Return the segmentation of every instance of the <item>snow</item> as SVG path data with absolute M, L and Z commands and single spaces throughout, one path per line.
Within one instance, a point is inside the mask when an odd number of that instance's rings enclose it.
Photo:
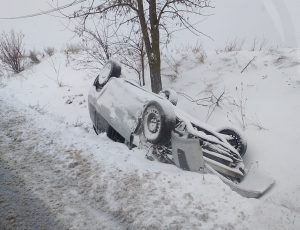
M 9 118 L 19 114 L 26 118 L 26 124 L 20 126 L 25 147 L 30 147 L 34 142 L 42 156 L 52 158 L 53 165 L 67 174 L 71 173 L 68 165 L 76 161 L 69 157 L 68 150 L 77 152 L 77 156 L 89 162 L 89 177 L 78 176 L 79 183 L 74 192 L 82 187 L 89 199 L 104 207 L 105 215 L 97 208 L 88 210 L 89 216 L 112 216 L 125 226 L 134 229 L 148 228 L 225 229 L 300 229 L 300 200 L 299 165 L 300 157 L 298 147 L 300 121 L 299 82 L 299 49 L 275 50 L 209 53 L 203 65 L 191 56 L 180 61 L 180 75 L 175 79 L 163 78 L 163 85 L 196 98 L 212 97 L 211 103 L 215 102 L 213 95 L 217 97 L 225 91 L 224 95 L 219 102 L 219 106 L 204 106 L 198 105 L 179 95 L 178 106 L 197 120 L 203 121 L 216 128 L 232 126 L 242 129 L 249 142 L 244 164 L 264 170 L 276 180 L 276 184 L 266 195 L 259 199 L 249 199 L 242 197 L 233 191 L 218 178 L 210 174 L 201 174 L 180 170 L 174 166 L 150 161 L 145 158 L 147 150 L 137 149 L 129 150 L 125 145 L 112 142 L 103 134 L 97 136 L 93 133 L 87 106 L 87 94 L 96 76 L 89 75 L 83 70 L 75 70 L 67 63 L 63 54 L 57 53 L 51 58 L 46 56 L 39 65 L 35 65 L 18 75 L 0 77 L 1 120 L 9 123 Z M 28 172 L 24 175 L 27 183 L 32 183 L 34 190 L 41 200 L 48 201 L 43 189 L 39 192 L 40 185 L 30 182 L 32 175 Z M 21 151 L 14 154 L 7 153 L 3 155 L 8 159 L 15 157 L 18 166 L 28 158 L 22 158 Z M 68 213 L 72 213 L 72 208 L 67 206 L 60 218 L 70 217 Z M 242 74 L 241 71 L 253 57 L 257 57 Z M 5 104 L 13 108 L 11 113 L 4 114 Z M 38 172 L 47 177 L 51 176 L 51 170 Z M 40 135 L 31 138 L 33 130 L 40 130 Z M 52 188 L 51 180 L 45 183 L 46 190 Z M 85 188 L 83 182 L 90 183 L 91 187 Z M 52 61 L 59 71 L 58 75 L 54 70 Z M 32 161 L 37 157 L 28 155 Z

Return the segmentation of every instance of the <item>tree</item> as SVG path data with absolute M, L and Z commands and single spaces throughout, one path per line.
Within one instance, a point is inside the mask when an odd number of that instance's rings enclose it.
M 149 66 L 152 91 L 157 93 L 162 89 L 161 74 L 161 45 L 163 42 L 162 33 L 164 33 L 166 43 L 170 38 L 171 34 L 175 31 L 174 26 L 187 28 L 188 29 L 195 34 L 203 34 L 195 28 L 190 19 L 191 14 L 202 15 L 202 9 L 210 7 L 210 1 L 204 0 L 162 0 L 158 1 L 154 0 L 99 0 L 96 5 L 95 0 L 91 0 L 88 5 L 82 5 L 79 10 L 75 11 L 69 18 L 78 18 L 82 19 L 82 23 L 85 24 L 89 16 L 94 15 L 99 15 L 99 17 L 113 22 L 121 27 L 123 25 L 131 25 L 131 26 L 135 33 L 141 33 L 147 56 Z
M 23 61 L 24 55 L 23 40 L 24 36 L 21 32 L 16 34 L 13 30 L 9 33 L 7 33 L 3 32 L 0 36 L 0 59 L 3 64 L 5 68 L 15 73 L 19 73 L 24 70 L 24 66 Z
M 101 22 L 96 23 L 93 21 L 92 25 L 87 26 L 83 25 L 77 26 L 74 32 L 81 38 L 82 46 L 83 56 L 77 58 L 79 64 L 85 68 L 98 71 L 109 59 L 116 54 L 117 50 L 115 46 L 115 42 L 110 38 L 114 37 L 113 27 L 103 19 L 99 21 Z
M 133 37 L 131 36 L 123 36 L 123 41 L 119 43 L 119 50 L 121 51 L 118 56 L 120 57 L 121 61 L 122 64 L 126 66 L 130 69 L 134 71 L 135 71 L 138 76 L 140 85 L 143 86 L 145 85 L 145 58 L 146 54 L 144 42 L 141 36 L 138 36 L 141 34 L 136 34 L 138 35 Z
M 116 31 L 117 29 L 116 25 L 102 19 L 100 20 L 91 20 L 89 25 L 81 25 L 77 26 L 74 32 L 80 37 L 82 42 L 81 51 L 81 55 L 76 57 L 79 66 L 83 66 L 83 68 L 98 72 L 101 68 L 108 60 L 113 59 L 118 60 L 121 64 L 134 71 L 138 76 L 140 86 L 145 86 L 145 61 L 146 55 L 145 48 L 141 33 L 127 35 Z

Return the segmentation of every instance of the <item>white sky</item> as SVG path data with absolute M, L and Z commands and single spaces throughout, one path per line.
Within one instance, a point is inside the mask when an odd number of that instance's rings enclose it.
M 216 7 L 212 12 L 215 15 L 209 17 L 198 25 L 201 31 L 213 37 L 214 42 L 204 37 L 196 38 L 187 32 L 183 31 L 174 36 L 174 40 L 177 46 L 188 43 L 192 43 L 199 39 L 204 44 L 205 49 L 217 49 L 223 47 L 226 42 L 236 39 L 246 40 L 246 44 L 250 45 L 254 38 L 267 40 L 269 44 L 287 47 L 294 47 L 300 44 L 300 0 L 213 0 Z M 38 49 L 49 46 L 55 46 L 60 48 L 63 44 L 74 41 L 73 34 L 66 28 L 68 21 L 51 16 L 46 15 L 28 19 L 16 20 L 0 20 L 0 31 L 13 29 L 24 33 L 26 37 L 26 46 L 32 48 Z M 24 15 L 38 12 L 42 10 L 46 10 L 50 8 L 49 4 L 54 0 L 0 0 L 0 17 L 10 17 Z M 60 6 L 73 1 L 71 0 L 59 0 Z
M 12 29 L 18 31 L 22 31 L 25 35 L 25 41 L 27 46 L 31 48 L 42 49 L 40 48 L 51 46 L 60 47 L 64 44 L 72 41 L 73 33 L 69 31 L 66 27 L 68 26 L 68 20 L 63 19 L 47 15 L 40 16 L 26 19 L 10 20 L 0 20 L 0 31 L 8 31 Z M 50 4 L 56 5 L 56 0 L 52 1 L 53 0 L 0 0 L 0 17 L 12 17 L 26 15 L 39 12 L 45 10 L 51 9 Z M 72 2 L 74 0 L 59 0 L 59 5 L 64 5 Z

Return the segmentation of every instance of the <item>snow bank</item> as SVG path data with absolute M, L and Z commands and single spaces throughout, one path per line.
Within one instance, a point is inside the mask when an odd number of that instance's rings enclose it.
M 66 149 L 70 148 L 81 149 L 80 154 L 91 161 L 91 175 L 87 180 L 92 184 L 92 188 L 87 195 L 104 204 L 108 211 L 133 228 L 161 228 L 242 229 L 300 229 L 300 186 L 298 178 L 300 174 L 297 142 L 300 136 L 299 126 L 300 122 L 298 118 L 300 113 L 299 90 L 299 50 L 282 50 L 276 51 L 250 52 L 246 51 L 214 54 L 209 54 L 203 65 L 194 59 L 188 58 L 180 63 L 180 76 L 174 80 L 164 78 L 164 85 L 182 93 L 179 97 L 178 105 L 194 117 L 216 127 L 231 126 L 243 129 L 248 140 L 248 149 L 245 160 L 246 164 L 264 169 L 276 179 L 276 186 L 266 195 L 258 200 L 244 198 L 232 191 L 217 178 L 212 175 L 203 175 L 183 171 L 173 166 L 145 160 L 146 151 L 137 149 L 130 151 L 124 145 L 112 142 L 104 135 L 96 136 L 92 133 L 87 106 L 87 95 L 94 76 L 88 76 L 83 70 L 76 71 L 66 64 L 63 55 L 57 53 L 53 58 L 53 64 L 60 67 L 60 75 L 56 74 L 48 58 L 20 75 L 1 79 L 1 97 L 21 111 L 27 111 L 26 116 L 34 118 L 34 126 L 41 127 L 57 136 L 57 145 L 63 145 Z M 205 101 L 206 106 L 197 105 L 182 95 L 187 95 L 193 98 L 211 98 Z M 255 58 L 241 75 L 241 70 L 255 57 Z M 224 91 L 223 96 L 217 100 Z M 63 155 L 61 160 L 66 160 Z

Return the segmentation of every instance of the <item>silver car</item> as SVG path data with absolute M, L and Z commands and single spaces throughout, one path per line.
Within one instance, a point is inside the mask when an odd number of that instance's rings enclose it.
M 246 175 L 244 163 L 242 158 L 246 151 L 247 145 L 245 141 L 239 133 L 233 129 L 229 128 L 219 130 L 218 132 L 201 122 L 192 117 L 176 106 L 177 102 L 177 93 L 170 89 L 163 90 L 160 94 L 155 94 L 126 79 L 120 78 L 121 72 L 121 67 L 115 62 L 109 61 L 95 80 L 88 97 L 89 112 L 96 133 L 106 132 L 108 137 L 115 141 L 125 143 L 130 147 L 138 146 L 142 143 L 148 143 L 153 149 L 151 158 L 155 158 L 163 162 L 172 163 L 185 170 L 196 171 L 202 172 L 206 170 L 213 172 L 229 185 L 233 186 L 243 181 Z M 252 197 L 257 197 L 263 193 L 259 190 L 259 195 L 250 194 L 245 196 Z M 272 185 L 263 187 L 264 192 Z

